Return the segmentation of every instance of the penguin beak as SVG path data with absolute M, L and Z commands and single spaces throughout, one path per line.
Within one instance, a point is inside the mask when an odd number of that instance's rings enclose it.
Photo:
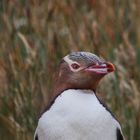
M 89 72 L 93 72 L 99 74 L 107 74 L 111 72 L 115 71 L 115 67 L 112 63 L 108 62 L 106 62 L 102 64 L 98 64 L 90 66 L 85 69 L 85 71 Z
M 107 69 L 108 73 L 115 71 L 115 67 L 112 63 L 108 62 L 105 64 L 107 65 Z

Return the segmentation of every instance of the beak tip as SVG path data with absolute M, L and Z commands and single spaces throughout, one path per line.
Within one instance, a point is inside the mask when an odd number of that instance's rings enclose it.
M 108 72 L 112 72 L 116 70 L 115 65 L 110 62 L 107 62 L 107 64 Z

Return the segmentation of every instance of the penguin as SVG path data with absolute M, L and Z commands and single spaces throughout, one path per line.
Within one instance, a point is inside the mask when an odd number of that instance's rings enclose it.
M 60 63 L 59 68 L 56 75 L 56 79 L 54 84 L 54 88 L 52 94 L 53 95 L 47 108 L 38 120 L 38 124 L 34 136 L 34 140 L 124 140 L 124 136 L 123 136 L 120 124 L 111 112 L 99 99 L 96 94 L 96 90 L 102 78 L 106 75 L 110 73 L 115 71 L 115 67 L 112 63 L 108 62 L 92 53 L 88 52 L 72 52 L 63 58 Z

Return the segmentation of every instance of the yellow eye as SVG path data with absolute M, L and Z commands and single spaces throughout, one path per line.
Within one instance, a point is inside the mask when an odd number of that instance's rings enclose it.
M 74 64 L 71 64 L 71 66 L 73 69 L 77 69 L 81 66 L 76 63 L 72 63 Z

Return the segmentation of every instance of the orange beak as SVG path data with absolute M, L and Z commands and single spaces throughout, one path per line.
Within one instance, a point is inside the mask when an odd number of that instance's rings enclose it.
M 112 63 L 108 62 L 105 64 L 107 65 L 107 69 L 108 73 L 115 71 L 115 67 Z
M 94 72 L 98 74 L 107 74 L 111 72 L 115 71 L 115 67 L 112 63 L 108 62 L 105 62 L 107 63 L 104 63 L 100 65 L 94 65 L 86 68 L 85 70 L 88 72 Z

